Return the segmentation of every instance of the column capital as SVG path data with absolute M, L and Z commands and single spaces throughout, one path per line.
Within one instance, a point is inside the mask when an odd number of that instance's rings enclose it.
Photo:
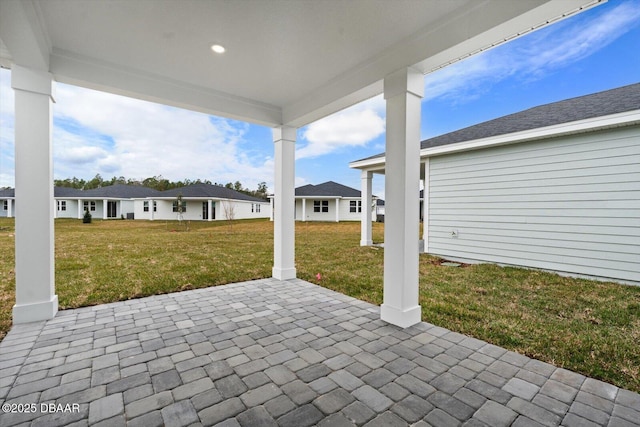
M 418 70 L 410 67 L 408 68 L 401 69 L 388 75 L 384 79 L 384 98 L 388 99 L 401 94 L 410 93 L 420 98 L 424 97 L 424 75 Z
M 273 142 L 284 140 L 295 142 L 297 134 L 297 128 L 288 126 L 280 126 L 272 129 Z
M 36 93 L 49 96 L 54 103 L 55 101 L 55 85 L 53 79 L 52 74 L 48 72 L 40 70 L 17 65 L 13 65 L 11 72 L 11 84 L 13 89 Z

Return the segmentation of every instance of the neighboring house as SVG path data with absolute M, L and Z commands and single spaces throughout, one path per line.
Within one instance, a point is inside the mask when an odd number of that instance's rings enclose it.
M 150 197 L 138 198 L 134 201 L 135 219 L 164 220 L 175 220 L 181 214 L 183 220 L 204 220 L 209 221 L 216 220 L 262 218 L 270 218 L 270 205 L 268 201 L 247 195 L 222 186 L 206 184 L 195 184 L 164 191 Z M 179 212 L 178 197 L 181 196 L 182 212 Z
M 375 202 L 375 207 L 374 214 L 377 222 L 384 222 L 385 208 L 385 201 L 382 199 L 377 199 Z
M 362 209 L 361 192 L 355 189 L 332 181 L 330 181 L 316 185 L 309 184 L 295 189 L 295 219 L 299 221 L 360 221 L 362 216 Z M 271 200 L 273 204 L 273 196 Z
M 165 191 L 160 191 L 143 186 L 116 184 L 89 190 L 82 190 L 64 187 L 54 187 L 54 218 L 82 218 L 85 211 L 89 211 L 94 219 L 115 219 L 119 218 L 136 219 L 151 219 L 174 220 L 178 219 L 177 198 L 178 194 L 182 195 L 182 220 L 213 220 L 259 218 L 268 218 L 270 214 L 270 205 L 266 200 L 255 198 L 225 187 L 203 184 L 197 184 Z M 1 189 L 0 194 L 0 217 L 15 217 L 15 189 Z
M 4 188 L 0 190 L 0 217 L 11 217 L 15 216 L 15 190 L 12 188 Z
M 607 91 L 540 106 L 423 141 L 420 159 L 427 197 L 423 209 L 427 225 L 424 229 L 425 252 L 452 259 L 487 262 L 544 269 L 575 275 L 581 275 L 640 284 L 640 83 Z M 385 158 L 383 154 L 352 162 L 351 167 L 375 173 L 384 173 Z

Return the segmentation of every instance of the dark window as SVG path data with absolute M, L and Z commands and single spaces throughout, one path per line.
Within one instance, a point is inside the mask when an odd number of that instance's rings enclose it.
M 315 200 L 314 203 L 314 212 L 317 212 L 328 213 L 329 209 L 329 204 L 328 200 Z

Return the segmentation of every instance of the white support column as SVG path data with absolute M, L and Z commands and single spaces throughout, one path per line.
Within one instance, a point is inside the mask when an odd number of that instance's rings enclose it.
M 105 198 L 105 200 L 103 200 L 103 218 L 101 219 L 106 220 L 107 218 L 107 210 L 108 202 Z
M 270 205 L 270 221 L 273 222 L 274 220 L 274 197 L 272 197 L 269 199 Z
M 296 128 L 282 126 L 273 129 L 273 138 L 275 146 L 275 176 L 274 185 L 275 189 L 274 252 L 274 265 L 272 271 L 273 277 L 280 280 L 292 279 L 296 277 L 295 258 L 295 150 Z
M 210 221 L 212 221 L 212 200 L 210 199 L 207 201 L 208 205 L 208 216 L 207 220 Z
M 424 189 L 423 194 L 423 231 L 424 253 L 429 253 L 429 219 L 430 185 L 430 177 L 429 173 L 430 163 L 430 158 L 427 157 L 424 161 L 423 166 L 424 176 L 423 185 Z
M 150 220 L 153 221 L 155 218 L 155 207 L 156 201 L 154 200 L 150 200 L 149 203 L 150 216 Z
M 59 201 L 54 199 L 53 208 L 53 218 L 56 219 L 58 215 Z
M 83 210 L 83 201 L 82 199 L 78 199 L 77 204 L 78 202 L 77 209 L 77 218 L 82 220 L 84 211 Z
M 335 201 L 336 208 L 335 219 L 336 222 L 339 222 L 340 218 L 339 211 L 339 203 L 340 199 L 336 198 Z
M 7 217 L 10 218 L 13 216 L 12 211 L 13 203 L 13 199 L 8 199 L 7 202 Z
M 306 220 L 306 198 L 304 198 L 301 200 L 302 204 L 301 212 L 302 217 L 302 221 L 305 222 Z
M 373 245 L 372 236 L 372 172 L 366 171 L 362 171 L 361 176 L 361 239 L 360 246 L 369 246 Z
M 385 215 L 384 285 L 383 302 L 381 309 L 381 319 L 385 321 L 401 327 L 408 327 L 421 321 L 421 309 L 418 303 L 419 244 L 419 203 L 418 199 L 420 172 L 420 139 L 421 99 L 423 95 L 424 77 L 419 71 L 408 68 L 393 73 L 384 79 L 384 95 L 386 102 L 386 162 L 385 185 L 386 208 Z
M 51 74 L 44 71 L 14 65 L 12 69 L 12 86 L 15 92 L 15 198 L 21 202 L 22 210 L 15 220 L 15 259 L 16 281 L 16 303 L 13 308 L 13 324 L 52 319 L 58 311 L 58 298 L 55 294 L 54 243 L 54 223 L 51 208 L 55 208 L 53 191 L 52 142 L 52 104 L 55 100 L 55 89 Z

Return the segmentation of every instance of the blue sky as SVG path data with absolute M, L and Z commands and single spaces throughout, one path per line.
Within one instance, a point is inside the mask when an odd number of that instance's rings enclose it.
M 422 103 L 422 139 L 438 135 L 538 105 L 640 82 L 640 0 L 611 0 L 605 4 L 425 76 L 425 96 Z M 221 183 L 239 180 L 252 190 L 263 180 L 273 189 L 273 145 L 269 128 L 66 85 L 58 84 L 57 102 L 54 106 L 54 178 L 75 177 L 89 179 L 99 173 L 105 178 L 116 176 L 141 179 L 157 175 L 173 180 L 201 178 Z M 384 151 L 385 101 L 379 96 L 299 129 L 296 156 L 296 185 L 318 184 L 330 179 L 359 189 L 360 173 L 348 167 L 348 162 Z M 13 100 L 9 70 L 0 70 L 0 187 L 14 185 Z M 374 194 L 384 197 L 384 179 L 376 174 L 373 186 Z

